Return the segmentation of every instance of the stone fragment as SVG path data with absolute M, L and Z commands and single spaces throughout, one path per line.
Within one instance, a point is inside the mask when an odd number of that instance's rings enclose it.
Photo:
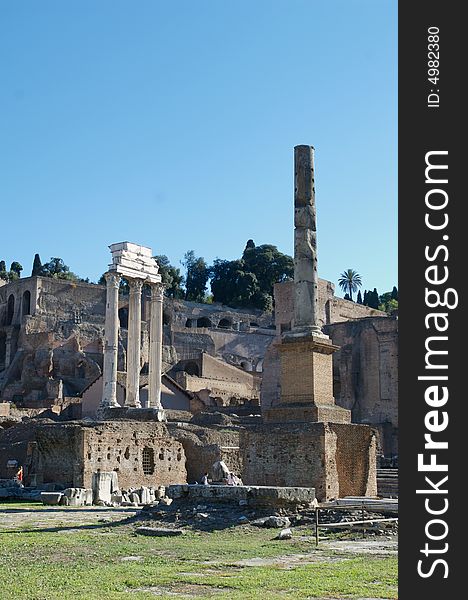
M 241 524 L 245 524 L 249 522 L 249 519 L 245 516 L 243 515 L 238 518 L 238 523 Z
M 138 493 L 134 492 L 130 494 L 130 500 L 134 503 L 139 504 L 141 501 L 141 499 Z
M 63 495 L 61 492 L 42 492 L 41 495 L 41 500 L 43 504 L 48 505 L 59 505 Z
M 290 528 L 286 528 L 286 529 L 281 530 L 277 537 L 275 539 L 281 540 L 285 540 L 293 538 L 292 537 L 292 531 Z
M 171 505 L 173 501 L 172 498 L 161 498 L 160 503 L 160 505 L 164 505 L 167 506 Z

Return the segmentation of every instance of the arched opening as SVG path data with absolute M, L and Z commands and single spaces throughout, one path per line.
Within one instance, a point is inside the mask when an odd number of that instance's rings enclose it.
M 22 316 L 29 315 L 31 314 L 31 294 L 29 290 L 28 290 L 24 292 L 22 302 Z
M 13 294 L 11 294 L 8 299 L 6 325 L 11 325 L 13 320 L 15 307 L 15 299 Z
M 154 448 L 144 447 L 142 453 L 142 463 L 143 473 L 146 475 L 150 475 L 154 474 L 155 467 L 154 454 Z
M 241 361 L 240 365 L 242 369 L 243 369 L 246 371 L 251 371 L 252 369 L 252 365 L 250 362 L 246 361 Z
M 232 327 L 232 321 L 226 318 L 224 318 L 220 320 L 218 324 L 218 328 L 229 329 Z
M 185 326 L 187 328 L 191 328 L 192 326 L 192 320 L 188 318 L 186 321 Z
M 188 362 L 184 367 L 184 371 L 189 375 L 196 376 L 200 376 L 200 372 L 197 363 L 193 362 Z
M 212 323 L 210 319 L 206 317 L 202 317 L 198 319 L 197 320 L 197 327 L 199 328 L 203 328 L 201 327 L 207 328 L 212 327 Z
M 128 313 L 129 311 L 128 306 L 119 309 L 118 314 L 119 317 L 120 327 L 124 329 L 128 329 Z

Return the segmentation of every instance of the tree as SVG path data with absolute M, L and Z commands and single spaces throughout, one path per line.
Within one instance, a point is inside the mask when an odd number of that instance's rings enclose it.
M 39 254 L 35 253 L 33 264 L 31 276 L 38 276 L 42 274 L 43 267 L 42 266 L 41 260 Z
M 253 273 L 257 279 L 260 291 L 273 297 L 273 287 L 275 283 L 283 281 L 293 277 L 294 273 L 294 263 L 292 258 L 288 255 L 281 253 L 276 246 L 267 244 L 259 246 L 255 246 L 253 241 L 249 240 L 243 253 L 242 259 L 245 265 L 245 272 Z
M 186 290 L 185 297 L 186 300 L 198 302 L 203 302 L 205 298 L 205 293 L 207 288 L 207 284 L 209 276 L 209 269 L 203 257 L 195 257 L 194 251 L 192 250 L 185 253 L 182 263 L 186 269 L 185 286 Z
M 10 268 L 10 272 L 17 274 L 18 278 L 22 277 L 21 276 L 21 272 L 23 269 L 22 265 L 19 262 L 15 261 L 13 263 L 12 261 Z
M 79 279 L 77 275 L 72 272 L 68 266 L 64 262 L 62 258 L 56 257 L 51 257 L 50 261 L 44 264 L 42 268 L 42 272 L 43 276 L 58 279 L 63 279 L 67 280 L 76 281 Z
M 6 269 L 6 264 L 4 260 L 1 260 L 0 263 L 0 279 L 7 280 L 8 280 L 8 275 Z
M 345 300 L 350 300 L 351 302 L 351 298 L 347 292 L 344 297 Z
M 340 276 L 338 283 L 342 290 L 349 293 L 350 300 L 352 301 L 353 292 L 355 292 L 362 286 L 361 277 L 354 269 L 346 269 Z
M 241 259 L 231 261 L 216 259 L 210 269 L 211 287 L 213 295 L 213 300 L 230 306 L 236 307 L 253 306 L 254 299 L 260 292 L 260 288 L 256 277 L 253 273 L 245 272 L 245 262 Z
M 185 293 L 182 286 L 184 279 L 183 275 L 180 273 L 180 269 L 171 265 L 167 256 L 163 255 L 154 256 L 159 266 L 159 272 L 162 278 L 162 282 L 165 286 L 165 295 L 172 298 L 176 298 L 180 299 L 184 298 Z
M 394 300 L 398 301 L 398 290 L 396 286 L 393 286 L 393 288 L 391 294 L 391 298 Z
M 377 309 L 379 308 L 380 301 L 378 293 L 376 288 L 375 287 L 373 291 L 368 293 L 368 306 L 372 308 Z
M 211 288 L 215 302 L 220 302 L 233 307 L 252 307 L 267 311 L 271 311 L 273 307 L 273 288 L 275 283 L 292 277 L 294 270 L 293 259 L 279 251 L 276 246 L 266 244 L 257 247 L 253 240 L 248 240 L 241 258 L 231 261 L 216 259 L 210 269 Z
M 359 289 L 357 297 L 357 303 L 362 305 L 363 303 L 361 292 Z

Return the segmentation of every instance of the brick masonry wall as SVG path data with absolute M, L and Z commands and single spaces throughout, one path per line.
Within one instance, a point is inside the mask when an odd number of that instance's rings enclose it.
M 83 428 L 83 453 L 84 459 L 83 480 L 86 487 L 91 486 L 92 474 L 96 470 L 107 471 L 117 471 L 121 488 L 136 487 L 143 485 L 147 486 L 166 485 L 173 483 L 182 483 L 186 482 L 185 453 L 181 443 L 171 437 L 165 425 L 153 422 L 115 421 Z M 152 449 L 154 458 L 154 472 L 146 475 L 143 470 L 143 450 L 146 448 Z

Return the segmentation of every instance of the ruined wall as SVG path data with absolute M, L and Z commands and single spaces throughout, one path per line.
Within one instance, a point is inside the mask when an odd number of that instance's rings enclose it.
M 185 455 L 182 445 L 168 434 L 168 429 L 164 424 L 153 422 L 117 421 L 110 421 L 83 428 L 83 453 L 84 457 L 83 480 L 84 487 L 90 487 L 93 471 L 117 471 L 119 480 L 119 487 L 124 488 L 146 486 L 167 485 L 171 483 L 186 483 Z M 152 460 L 145 472 L 145 453 Z
M 323 329 L 340 348 L 333 357 L 334 392 L 337 404 L 352 411 L 353 422 L 370 424 L 378 429 L 380 434 L 380 451 L 387 455 L 398 454 L 398 318 L 366 318 L 358 321 L 333 324 Z
M 245 484 L 283 486 L 314 487 L 318 501 L 324 501 L 347 495 L 376 495 L 375 441 L 374 434 L 369 427 L 359 425 L 320 423 L 303 424 L 263 425 L 241 431 L 240 446 L 243 463 L 242 477 Z
M 318 292 L 318 320 L 321 327 L 330 324 L 345 321 L 359 319 L 372 316 L 379 317 L 385 317 L 387 314 L 380 311 L 357 303 L 339 298 L 334 296 L 334 287 L 332 283 L 323 279 L 319 279 Z M 275 321 L 277 335 L 289 330 L 293 327 L 294 314 L 294 281 L 287 281 L 275 284 L 274 288 L 275 304 Z
M 37 483 L 59 483 L 66 487 L 81 487 L 83 483 L 83 439 L 81 427 L 75 424 L 54 423 L 54 424 L 37 425 L 35 437 L 39 454 L 39 463 L 37 467 L 36 479 Z
M 243 471 L 243 462 L 242 455 L 239 449 L 239 429 L 235 428 L 211 427 L 204 427 L 187 424 L 180 426 L 168 425 L 172 435 L 184 446 L 186 458 L 187 479 L 188 483 L 200 482 L 205 472 L 211 474 L 212 466 L 216 461 L 223 460 L 232 472 L 239 474 Z
M 262 425 L 249 429 L 242 430 L 240 436 L 241 454 L 243 458 L 243 468 L 242 477 L 244 484 L 252 485 L 315 487 L 317 498 L 324 498 L 326 494 L 325 436 L 324 434 L 325 426 L 322 422 L 313 424 L 287 425 Z
M 334 423 L 328 423 L 329 432 L 328 436 L 330 440 L 326 448 L 329 453 L 328 460 L 335 461 L 335 465 L 339 487 L 337 491 L 338 497 L 361 495 L 376 496 L 377 492 L 375 450 L 376 452 L 376 437 L 370 428 L 364 425 L 346 425 Z

